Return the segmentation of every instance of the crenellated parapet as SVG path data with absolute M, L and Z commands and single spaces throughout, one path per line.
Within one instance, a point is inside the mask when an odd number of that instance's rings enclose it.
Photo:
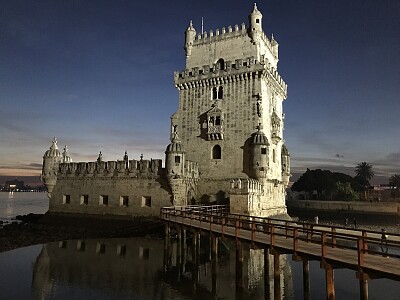
M 59 167 L 58 176 L 60 178 L 71 178 L 78 177 L 76 178 L 89 177 L 114 177 L 137 178 L 156 178 L 165 173 L 164 172 L 162 166 L 162 159 L 156 159 L 146 160 L 140 159 L 142 160 L 116 161 L 105 161 L 70 163 L 61 163 Z
M 217 84 L 221 84 L 246 80 L 255 77 L 263 78 L 267 79 L 270 83 L 275 85 L 281 92 L 286 99 L 287 85 L 279 74 L 276 68 L 272 66 L 263 55 L 260 62 L 253 57 L 248 57 L 244 59 L 237 59 L 234 61 L 228 61 L 224 62 L 224 66 L 221 67 L 220 63 L 217 62 L 211 65 L 205 65 L 201 68 L 195 67 L 191 69 L 187 69 L 180 72 L 176 71 L 174 73 L 174 82 L 176 87 L 181 90 L 204 86 L 213 86 Z

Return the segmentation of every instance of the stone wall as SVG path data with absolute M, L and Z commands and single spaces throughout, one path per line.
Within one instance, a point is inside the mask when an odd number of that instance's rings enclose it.
M 166 179 L 112 178 L 59 178 L 51 196 L 49 207 L 50 212 L 78 213 L 97 214 L 129 215 L 134 216 L 140 215 L 145 216 L 151 215 L 158 216 L 160 212 L 161 207 L 172 205 L 171 195 L 169 189 Z M 88 195 L 86 201 L 84 195 Z

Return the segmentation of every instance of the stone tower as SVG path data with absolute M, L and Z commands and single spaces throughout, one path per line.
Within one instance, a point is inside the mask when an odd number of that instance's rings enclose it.
M 174 82 L 179 94 L 179 108 L 171 118 L 171 139 L 177 126 L 180 131 L 180 141 L 185 151 L 186 158 L 199 164 L 200 179 L 197 184 L 197 199 L 202 202 L 213 201 L 222 202 L 230 198 L 232 204 L 233 194 L 242 195 L 242 200 L 237 200 L 245 206 L 244 211 L 250 212 L 249 203 L 243 204 L 245 194 L 248 200 L 249 194 L 253 193 L 252 205 L 260 210 L 269 212 L 259 214 L 270 215 L 285 212 L 285 190 L 290 176 L 288 151 L 284 145 L 283 137 L 284 117 L 282 104 L 287 96 L 287 85 L 277 72 L 278 56 L 278 44 L 272 35 L 270 39 L 264 32 L 262 26 L 262 15 L 255 4 L 249 16 L 249 24 L 230 26 L 197 34 L 191 21 L 185 33 L 186 68 L 181 72 L 174 72 Z M 237 182 L 240 178 L 240 192 Z
M 46 151 L 43 157 L 42 173 L 41 177 L 48 190 L 48 196 L 50 196 L 57 181 L 57 177 L 59 166 L 63 159 L 63 158 L 58 148 L 57 144 L 57 140 L 58 139 L 54 138 L 51 145 L 49 150 Z M 64 152 L 66 156 L 66 146 Z

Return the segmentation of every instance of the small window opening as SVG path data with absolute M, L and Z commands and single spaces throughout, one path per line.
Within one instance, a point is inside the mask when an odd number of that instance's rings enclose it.
M 203 70 L 199 70 L 199 74 L 203 74 Z
M 125 256 L 126 254 L 126 249 L 127 249 L 126 245 L 117 245 L 117 255 L 120 256 Z
M 221 120 L 220 116 L 216 116 L 215 121 L 215 125 L 221 125 Z
M 243 62 L 243 66 L 247 66 L 248 65 L 247 62 Z
M 256 19 L 256 23 L 260 23 L 260 20 L 258 19 Z
M 70 204 L 70 195 L 63 195 L 63 204 Z
M 106 245 L 103 243 L 97 243 L 96 249 L 96 253 L 101 254 L 105 254 L 106 249 Z
M 108 195 L 101 195 L 100 198 L 100 205 L 108 206 L 109 201 L 108 199 Z
M 217 63 L 220 70 L 225 70 L 225 63 L 223 59 L 222 58 L 218 60 Z
M 88 205 L 88 203 L 89 195 L 81 195 L 80 198 L 80 204 L 83 205 Z
M 139 258 L 143 260 L 149 260 L 149 248 L 140 247 L 139 250 Z
M 262 149 L 261 147 L 261 154 L 267 154 L 267 150 L 264 146 Z
M 120 206 L 123 206 L 128 207 L 129 203 L 129 196 L 120 196 Z
M 151 198 L 150 196 L 142 196 L 142 202 L 141 206 L 144 207 L 151 207 L 152 203 Z
M 83 251 L 81 252 L 85 251 L 85 241 L 78 240 L 77 243 L 77 250 L 79 251 Z
M 215 145 L 212 150 L 212 158 L 215 159 L 221 159 L 221 147 L 219 145 Z
M 59 244 L 59 248 L 63 248 L 63 249 L 67 248 L 67 241 L 60 241 Z
M 221 85 L 218 89 L 218 99 L 222 99 L 223 97 L 223 88 Z
M 276 161 L 276 157 L 274 156 L 276 156 L 275 149 L 273 149 L 273 160 L 274 164 Z
M 212 94 L 212 98 L 213 100 L 217 99 L 217 88 L 215 87 L 213 87 Z
M 179 156 L 175 156 L 175 163 L 178 164 L 180 163 L 181 159 L 181 157 Z

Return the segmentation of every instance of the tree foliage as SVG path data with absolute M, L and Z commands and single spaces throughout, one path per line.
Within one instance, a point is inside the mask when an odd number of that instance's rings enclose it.
M 394 190 L 394 198 L 396 198 L 396 193 L 400 188 L 400 174 L 393 174 L 389 179 L 389 186 L 393 188 Z
M 366 189 L 369 185 L 370 186 L 369 180 L 371 180 L 374 176 L 374 172 L 372 168 L 372 165 L 366 162 L 362 162 L 358 164 L 355 169 L 356 176 L 364 186 Z
M 346 194 L 348 191 L 350 194 L 354 193 L 350 185 L 353 179 L 351 176 L 342 173 L 336 172 L 332 172 L 328 170 L 323 170 L 319 169 L 313 170 L 308 169 L 293 185 L 291 189 L 299 192 L 304 191 L 310 193 L 317 192 L 317 199 L 324 199 L 326 198 L 331 199 L 335 198 L 339 199 L 338 195 Z M 345 187 L 339 184 L 337 183 L 342 183 Z M 348 196 L 347 198 L 352 198 L 352 196 Z

